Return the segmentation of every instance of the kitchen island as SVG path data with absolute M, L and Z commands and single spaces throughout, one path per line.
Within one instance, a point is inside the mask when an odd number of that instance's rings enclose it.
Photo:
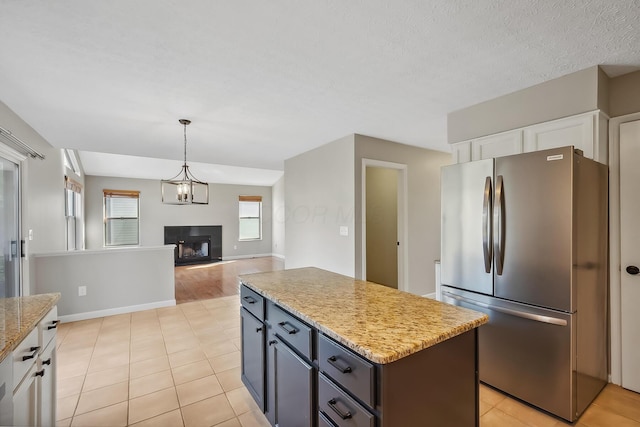
M 478 426 L 477 328 L 489 320 L 485 314 L 449 305 L 372 283 L 351 278 L 315 268 L 303 268 L 241 276 L 242 358 L 242 380 L 273 426 L 365 426 L 376 427 L 447 425 Z

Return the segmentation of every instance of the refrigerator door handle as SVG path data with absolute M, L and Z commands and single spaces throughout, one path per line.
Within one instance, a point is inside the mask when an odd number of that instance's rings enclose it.
M 493 212 L 494 223 L 493 232 L 493 242 L 496 271 L 497 275 L 502 275 L 503 269 L 503 260 L 504 256 L 503 252 L 504 242 L 504 205 L 503 182 L 503 176 L 499 174 L 496 178 L 495 197 Z
M 448 297 L 468 304 L 514 316 L 524 318 L 529 320 L 561 326 L 567 326 L 567 320 L 562 319 L 525 312 L 497 306 L 466 298 L 446 291 L 442 291 L 442 294 Z
M 490 241 L 492 233 L 492 223 L 491 219 L 492 213 L 492 207 L 491 203 L 492 193 L 492 186 L 491 177 L 487 176 L 485 181 L 484 198 L 483 202 L 482 221 L 483 253 L 484 257 L 485 271 L 487 273 L 491 273 L 491 267 L 493 254 L 492 251 L 492 242 Z

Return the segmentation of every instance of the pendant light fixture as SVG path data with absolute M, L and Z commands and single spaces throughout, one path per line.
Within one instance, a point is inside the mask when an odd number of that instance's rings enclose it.
M 187 164 L 187 145 L 186 128 L 192 121 L 185 119 L 178 120 L 184 127 L 184 163 L 179 173 L 171 179 L 161 181 L 162 202 L 166 204 L 176 204 L 180 205 L 191 204 L 208 204 L 209 194 L 208 184 L 197 179 L 191 173 Z

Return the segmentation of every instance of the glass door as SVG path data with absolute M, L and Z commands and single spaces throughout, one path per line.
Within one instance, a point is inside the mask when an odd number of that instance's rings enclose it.
M 17 164 L 0 156 L 0 254 L 2 258 L 0 265 L 0 298 L 20 296 L 20 261 L 21 253 L 19 227 L 19 168 Z

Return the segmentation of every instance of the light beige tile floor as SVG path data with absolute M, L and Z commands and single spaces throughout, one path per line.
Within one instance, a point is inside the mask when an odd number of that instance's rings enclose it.
M 63 324 L 58 327 L 58 386 L 57 417 L 59 426 L 187 426 L 249 427 L 269 425 L 240 380 L 240 338 L 239 300 L 236 296 L 184 303 L 173 307 Z M 480 423 L 482 427 L 541 426 L 561 426 L 565 423 L 488 387 L 480 385 Z M 576 424 L 583 427 L 640 426 L 640 395 L 609 384 Z

